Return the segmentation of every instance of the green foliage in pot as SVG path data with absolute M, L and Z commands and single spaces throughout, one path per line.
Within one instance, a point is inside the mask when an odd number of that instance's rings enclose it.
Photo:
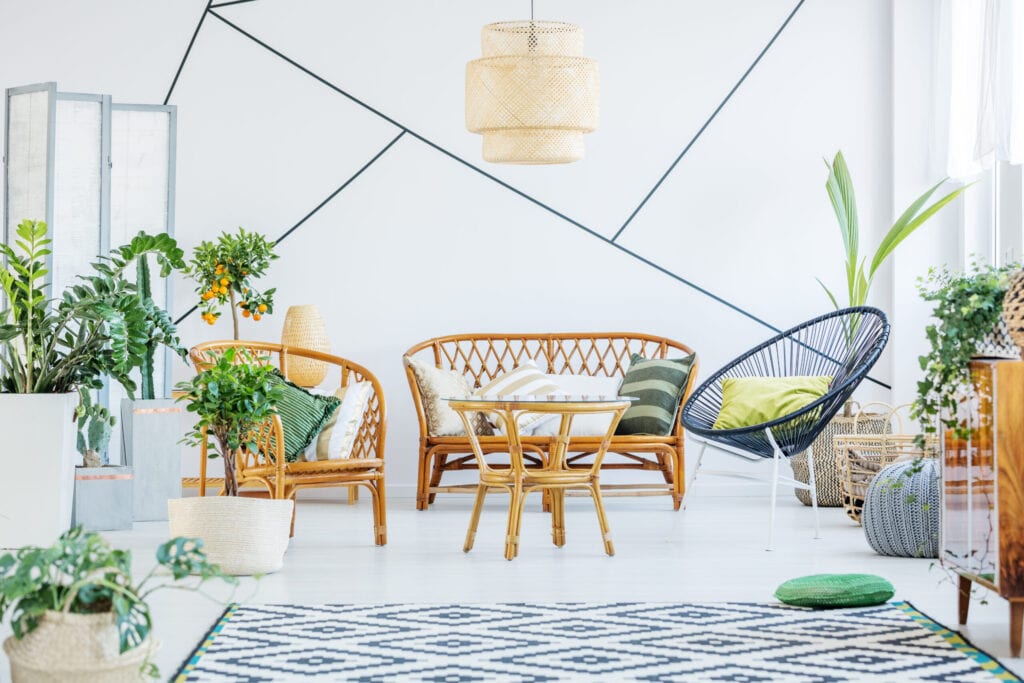
M 159 269 L 159 278 L 166 279 L 175 270 L 185 270 L 184 251 L 178 247 L 176 241 L 165 233 L 152 236 L 140 232 L 132 244 L 119 250 L 127 262 L 134 259 L 136 267 L 136 293 L 141 305 L 152 312 L 148 329 L 148 336 L 140 367 L 140 397 L 145 400 L 156 398 L 154 377 L 155 357 L 157 348 L 175 336 L 175 328 L 166 312 L 153 302 L 149 262 L 149 254 L 154 253 Z
M 125 272 L 134 260 L 152 253 L 164 267 L 181 263 L 181 254 L 173 240 L 165 235 L 154 237 L 141 233 L 130 242 L 92 264 L 93 274 L 80 276 L 78 283 L 69 286 L 53 303 L 48 298 L 47 256 L 52 252 L 45 222 L 26 220 L 18 224 L 14 246 L 0 244 L 0 254 L 7 262 L 0 272 L 0 283 L 8 307 L 0 311 L 0 391 L 10 393 L 67 393 L 80 387 L 100 388 L 106 374 L 121 384 L 132 398 L 137 387 L 130 373 L 143 365 L 147 351 L 153 344 L 168 346 L 184 358 L 185 352 L 178 340 L 176 329 L 166 312 L 154 305 L 151 299 L 139 297 L 136 286 L 125 278 Z
M 837 296 L 818 278 L 819 283 L 836 309 L 864 305 L 867 301 L 869 291 L 878 270 L 901 243 L 930 218 L 966 190 L 969 185 L 956 189 L 926 207 L 929 200 L 948 179 L 943 179 L 912 202 L 893 224 L 879 244 L 868 265 L 866 256 L 861 258 L 858 212 L 852 178 L 842 153 L 838 151 L 831 163 L 824 161 L 829 171 L 826 183 L 826 189 L 838 222 L 845 252 L 846 304 L 841 306 Z
M 936 434 L 941 429 L 952 429 L 958 438 L 968 438 L 969 427 L 959 408 L 972 391 L 969 363 L 980 341 L 994 330 L 999 322 L 1004 297 L 1010 285 L 1011 274 L 1020 269 L 1019 263 L 999 267 L 975 264 L 965 273 L 952 273 L 947 268 L 930 269 L 928 275 L 919 284 L 919 291 L 925 301 L 934 302 L 933 316 L 936 320 L 925 329 L 931 350 L 918 359 L 924 376 L 917 386 L 917 396 L 910 415 L 920 421 L 925 434 Z
M 198 420 L 194 428 L 186 435 L 184 442 L 194 447 L 206 443 L 211 457 L 221 456 L 224 464 L 226 495 L 237 495 L 236 456 L 240 449 L 256 450 L 255 436 L 259 428 L 273 416 L 283 392 L 282 385 L 274 379 L 276 371 L 264 358 L 258 358 L 246 349 L 229 348 L 216 357 L 211 365 L 197 374 L 191 381 L 179 383 L 175 388 L 185 393 L 179 400 L 187 402 L 187 411 L 197 414 Z
M 203 241 L 195 249 L 187 271 L 197 284 L 196 291 L 200 299 L 198 306 L 202 311 L 202 319 L 212 326 L 222 314 L 217 310 L 227 303 L 231 312 L 234 340 L 239 339 L 239 314 L 258 323 L 265 315 L 273 314 L 275 289 L 271 288 L 259 293 L 255 281 L 264 276 L 272 261 L 279 257 L 273 251 L 275 244 L 260 233 L 248 232 L 240 227 L 235 235 L 224 231 L 215 242 Z
M 0 618 L 9 618 L 15 638 L 22 639 L 34 631 L 47 611 L 65 611 L 75 614 L 113 613 L 119 636 L 120 653 L 124 653 L 142 644 L 152 631 L 152 620 L 147 598 L 155 591 L 163 588 L 198 589 L 206 582 L 216 578 L 237 585 L 238 579 L 223 574 L 217 566 L 208 563 L 200 539 L 174 538 L 160 546 L 156 553 L 157 564 L 140 582 L 134 582 L 131 570 L 131 551 L 113 549 L 106 540 L 95 532 L 86 532 L 78 527 L 64 533 L 55 544 L 47 548 L 26 547 L 0 557 Z M 156 677 L 156 666 L 148 665 L 148 672 Z M 188 584 L 178 583 L 193 576 Z
M 92 401 L 91 391 L 83 388 L 80 392 L 80 402 L 76 411 L 78 431 L 77 440 L 77 450 L 82 455 L 85 466 L 90 467 L 95 467 L 100 465 L 101 454 L 107 449 L 116 420 L 105 406 Z

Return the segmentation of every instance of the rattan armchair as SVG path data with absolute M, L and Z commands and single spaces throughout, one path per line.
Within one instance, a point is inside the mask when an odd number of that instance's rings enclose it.
M 769 549 L 773 547 L 774 514 L 779 482 L 810 490 L 815 518 L 815 536 L 818 532 L 817 504 L 812 453 L 807 453 L 810 472 L 809 485 L 779 475 L 780 460 L 810 449 L 812 443 L 849 398 L 878 359 L 888 340 L 890 327 L 885 315 L 878 309 L 870 307 L 854 307 L 831 312 L 801 324 L 770 339 L 721 368 L 696 389 L 682 410 L 681 423 L 692 434 L 700 438 L 702 445 L 691 483 L 701 466 L 705 448 L 709 445 L 750 460 L 772 459 L 771 506 L 769 517 Z M 808 375 L 832 377 L 830 388 L 822 397 L 794 412 L 769 422 L 733 429 L 713 429 L 722 406 L 722 380 L 728 377 L 779 377 Z
M 298 491 L 305 488 L 364 486 L 371 491 L 374 521 L 374 538 L 377 545 L 386 545 L 386 516 L 384 450 L 386 430 L 386 408 L 382 387 L 377 379 L 369 370 L 344 358 L 320 352 L 270 343 L 247 341 L 216 341 L 200 344 L 191 349 L 190 357 L 198 372 L 208 367 L 214 356 L 228 348 L 245 348 L 262 362 L 274 364 L 283 373 L 287 372 L 289 358 L 296 357 L 321 361 L 329 367 L 327 383 L 333 388 L 363 381 L 372 384 L 372 392 L 350 456 L 346 459 L 286 462 L 282 454 L 283 434 L 279 418 L 275 419 L 258 441 L 261 446 L 258 453 L 243 452 L 237 463 L 238 486 L 257 484 L 266 488 L 267 494 L 278 499 L 294 499 Z M 206 495 L 206 452 L 204 446 L 201 450 L 199 494 Z

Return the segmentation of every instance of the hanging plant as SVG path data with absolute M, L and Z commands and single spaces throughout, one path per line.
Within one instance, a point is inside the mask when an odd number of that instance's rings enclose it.
M 951 273 L 947 268 L 931 269 L 926 277 L 919 281 L 918 288 L 923 300 L 936 303 L 932 314 L 936 321 L 926 327 L 926 334 L 931 350 L 918 359 L 925 377 L 917 385 L 917 396 L 910 415 L 921 422 L 924 434 L 937 434 L 940 429 L 951 429 L 959 440 L 968 438 L 970 430 L 966 400 L 973 394 L 970 371 L 970 361 L 977 351 L 978 344 L 995 329 L 999 322 L 1004 297 L 1010 285 L 1011 274 L 1020 269 L 1020 263 L 997 267 L 975 264 L 965 273 Z

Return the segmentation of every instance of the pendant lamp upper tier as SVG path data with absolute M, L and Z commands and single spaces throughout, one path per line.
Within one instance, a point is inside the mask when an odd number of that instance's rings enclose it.
M 482 28 L 482 58 L 467 63 L 466 82 L 466 124 L 469 131 L 483 135 L 483 158 L 488 162 L 522 164 L 556 164 L 581 160 L 584 155 L 583 134 L 596 130 L 599 120 L 599 77 L 597 61 L 583 56 L 583 30 L 578 26 L 562 22 L 525 20 L 490 24 Z

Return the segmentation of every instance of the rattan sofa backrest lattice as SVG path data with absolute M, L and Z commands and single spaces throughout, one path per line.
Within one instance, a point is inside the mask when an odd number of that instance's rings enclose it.
M 467 436 L 430 436 L 422 398 L 408 358 L 416 358 L 442 369 L 453 370 L 466 376 L 472 386 L 478 387 L 528 360 L 533 360 L 545 373 L 623 377 L 635 352 L 649 358 L 678 358 L 694 353 L 687 345 L 667 338 L 639 333 L 611 332 L 604 333 L 508 334 L 467 334 L 443 336 L 424 341 L 410 348 L 404 356 L 406 371 L 418 419 L 420 436 L 418 470 L 417 509 L 425 510 L 439 492 L 474 492 L 477 485 L 441 486 L 442 475 L 447 471 L 477 469 Z M 660 472 L 665 484 L 615 484 L 602 486 L 607 495 L 671 495 L 677 510 L 683 498 L 685 482 L 683 431 L 676 415 L 674 432 L 666 436 L 631 435 L 614 437 L 601 470 L 643 470 Z M 584 465 L 582 461 L 596 450 L 602 437 L 573 436 L 570 443 L 570 464 Z M 540 462 L 550 445 L 551 437 L 525 436 L 523 443 L 534 463 Z M 481 445 L 488 452 L 503 453 L 504 437 L 480 437 Z M 698 368 L 696 358 L 680 403 L 684 405 L 694 387 Z
M 379 545 L 386 544 L 386 523 L 384 469 L 384 450 L 386 431 L 386 404 L 381 384 L 374 374 L 364 367 L 344 358 L 316 351 L 263 342 L 226 340 L 202 343 L 190 349 L 190 357 L 198 372 L 208 367 L 217 355 L 229 348 L 247 349 L 261 364 L 272 364 L 286 375 L 290 358 L 303 358 L 321 361 L 328 366 L 327 379 L 320 385 L 330 391 L 359 382 L 368 382 L 373 387 L 349 458 L 332 460 L 287 462 L 279 458 L 266 458 L 261 462 L 249 462 L 245 459 L 238 459 L 239 486 L 247 484 L 262 484 L 273 498 L 294 498 L 299 489 L 306 488 L 361 485 L 368 487 L 373 497 L 374 529 L 375 542 Z M 200 495 L 205 495 L 206 481 L 206 457 L 203 451 L 200 463 Z

